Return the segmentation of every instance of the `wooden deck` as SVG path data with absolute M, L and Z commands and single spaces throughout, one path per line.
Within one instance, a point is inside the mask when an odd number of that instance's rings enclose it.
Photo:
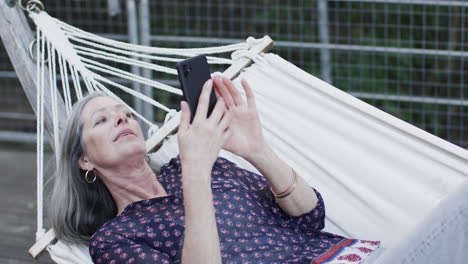
M 25 145 L 0 144 L 0 166 L 2 173 L 0 180 L 0 195 L 1 199 L 0 214 L 0 235 L 2 239 L 0 241 L 0 263 L 5 264 L 46 263 L 53 263 L 47 253 L 43 255 L 36 263 L 27 252 L 30 246 L 34 243 L 36 228 L 36 164 L 35 145 Z

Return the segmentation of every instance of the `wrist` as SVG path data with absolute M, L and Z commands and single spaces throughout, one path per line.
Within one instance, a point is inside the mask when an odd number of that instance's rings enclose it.
M 191 177 L 191 178 L 183 176 L 182 183 L 182 188 L 184 200 L 191 201 L 185 204 L 192 208 L 197 207 L 201 204 L 204 204 L 211 200 L 212 202 L 212 198 L 211 179 Z M 200 176 L 199 174 L 194 176 Z
M 274 154 L 272 149 L 266 144 L 262 144 L 264 145 L 257 151 L 250 153 L 246 154 L 244 158 L 250 163 L 255 166 L 259 165 L 264 163 L 272 158 Z
M 191 186 L 195 185 L 198 187 L 207 186 L 211 186 L 211 168 L 208 168 L 208 166 L 201 166 L 186 164 L 182 163 L 182 181 L 183 185 L 187 186 Z

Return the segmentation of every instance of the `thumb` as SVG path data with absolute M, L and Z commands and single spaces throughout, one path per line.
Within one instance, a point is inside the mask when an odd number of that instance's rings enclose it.
M 181 118 L 179 126 L 179 131 L 184 132 L 188 129 L 190 121 L 190 109 L 189 109 L 187 104 L 185 101 L 181 101 L 180 105 L 181 107 Z

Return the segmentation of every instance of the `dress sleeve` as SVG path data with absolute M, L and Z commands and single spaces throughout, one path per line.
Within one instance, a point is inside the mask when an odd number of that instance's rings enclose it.
M 323 199 L 320 193 L 316 189 L 311 187 L 314 191 L 318 199 L 317 202 L 316 207 L 309 212 L 299 216 L 291 216 L 283 211 L 276 202 L 271 190 L 268 182 L 265 177 L 239 167 L 232 162 L 232 166 L 227 167 L 227 169 L 232 170 L 233 173 L 236 173 L 240 180 L 245 183 L 260 200 L 262 200 L 264 206 L 269 208 L 281 225 L 285 227 L 287 226 L 293 229 L 298 229 L 304 232 L 316 232 L 322 230 L 325 225 L 325 207 Z
M 311 187 L 314 191 L 318 199 L 315 208 L 308 212 L 298 216 L 292 216 L 284 212 L 275 202 L 276 206 L 272 208 L 273 213 L 282 221 L 281 226 L 288 226 L 294 229 L 298 229 L 304 232 L 314 232 L 321 231 L 325 226 L 325 207 L 323 199 L 320 193 L 315 189 Z
M 89 244 L 89 251 L 94 264 L 109 264 L 128 263 L 137 264 L 156 263 L 169 264 L 174 263 L 168 255 L 150 247 L 144 244 L 140 244 L 131 239 L 127 238 L 120 234 L 109 231 L 105 231 L 94 234 Z

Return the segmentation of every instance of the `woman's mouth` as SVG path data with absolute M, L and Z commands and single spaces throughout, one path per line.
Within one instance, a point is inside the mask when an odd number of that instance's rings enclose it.
M 125 129 L 121 131 L 114 140 L 114 142 L 118 140 L 123 137 L 130 135 L 134 135 L 132 136 L 136 135 L 129 129 Z

